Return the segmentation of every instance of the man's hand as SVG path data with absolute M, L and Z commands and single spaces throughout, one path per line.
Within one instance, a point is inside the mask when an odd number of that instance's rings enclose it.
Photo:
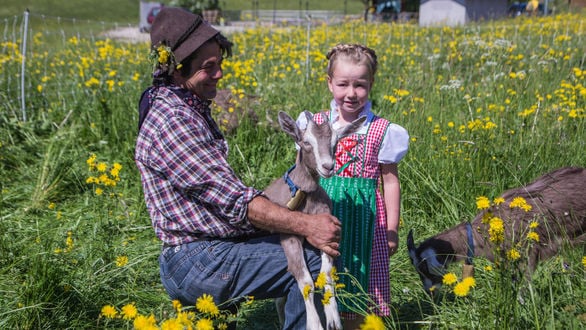
M 339 245 L 341 234 L 341 222 L 335 217 L 330 214 L 322 213 L 324 214 L 311 215 L 307 215 L 308 219 L 306 222 L 307 226 L 304 235 L 307 241 L 313 246 L 333 257 L 338 257 L 340 254 L 339 249 Z

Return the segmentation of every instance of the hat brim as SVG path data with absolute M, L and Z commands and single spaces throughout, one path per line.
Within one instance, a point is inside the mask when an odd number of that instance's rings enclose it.
M 175 57 L 177 62 L 179 63 L 189 56 L 198 49 L 205 43 L 216 36 L 220 32 L 204 21 L 200 25 L 195 31 L 190 34 L 187 38 L 174 52 Z

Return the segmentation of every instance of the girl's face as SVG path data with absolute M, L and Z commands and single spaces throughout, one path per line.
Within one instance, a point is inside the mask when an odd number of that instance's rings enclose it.
M 368 95 L 371 89 L 373 83 L 373 79 L 368 70 L 367 66 L 361 64 L 357 64 L 344 59 L 338 59 L 334 66 L 333 74 L 328 77 L 328 86 L 338 107 L 342 115 L 353 115 L 357 116 L 363 108 L 368 99 Z
M 193 72 L 188 78 L 178 78 L 176 75 L 176 81 L 179 86 L 187 89 L 201 99 L 208 100 L 212 99 L 216 96 L 217 90 L 217 83 L 223 76 L 222 65 L 222 55 L 220 47 L 217 42 L 207 42 L 198 49 L 198 55 L 193 58 L 191 65 Z M 176 74 L 180 76 L 178 72 Z

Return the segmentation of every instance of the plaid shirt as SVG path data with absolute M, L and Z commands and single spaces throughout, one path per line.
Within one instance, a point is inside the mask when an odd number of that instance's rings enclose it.
M 187 91 L 174 87 L 156 87 L 149 90 L 150 109 L 139 131 L 135 153 L 135 161 L 141 175 L 146 205 L 149 212 L 156 235 L 166 244 L 177 245 L 194 241 L 201 237 L 236 237 L 250 235 L 259 231 L 246 218 L 248 203 L 261 192 L 253 188 L 245 186 L 227 163 L 228 146 L 211 115 L 209 106 L 210 102 L 200 100 Z

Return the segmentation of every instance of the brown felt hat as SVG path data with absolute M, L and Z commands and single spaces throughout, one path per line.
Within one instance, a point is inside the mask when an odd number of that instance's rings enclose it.
M 191 54 L 207 41 L 217 35 L 219 31 L 215 29 L 200 16 L 183 9 L 174 7 L 163 7 L 156 17 L 151 27 L 151 46 L 153 49 L 159 45 L 164 44 L 171 48 L 174 54 L 176 62 L 179 63 Z

